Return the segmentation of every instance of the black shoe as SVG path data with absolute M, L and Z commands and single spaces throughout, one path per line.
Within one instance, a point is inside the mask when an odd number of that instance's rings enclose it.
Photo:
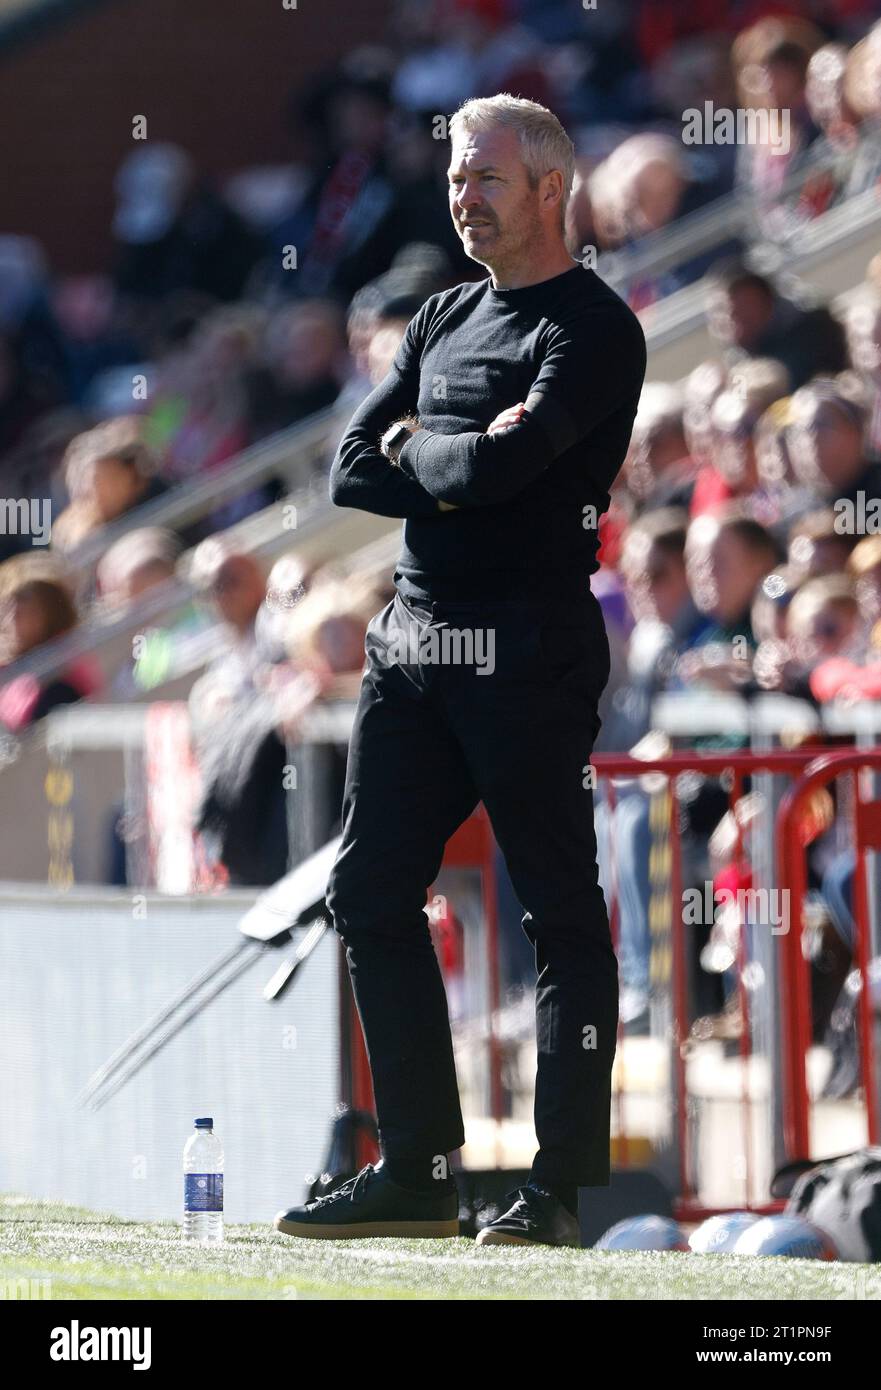
M 552 1194 L 529 1184 L 508 1195 L 516 1199 L 507 1211 L 483 1228 L 477 1236 L 477 1245 L 501 1244 L 536 1244 L 581 1247 L 581 1237 L 578 1219 Z
M 387 1176 L 383 1164 L 366 1166 L 354 1177 L 335 1189 L 301 1206 L 279 1213 L 274 1220 L 275 1229 L 287 1235 L 315 1239 L 350 1239 L 376 1237 L 454 1237 L 459 1235 L 459 1197 L 456 1189 L 442 1193 L 416 1193 L 400 1187 Z

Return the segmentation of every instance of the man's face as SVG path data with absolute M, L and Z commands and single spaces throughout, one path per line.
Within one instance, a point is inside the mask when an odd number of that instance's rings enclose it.
M 709 310 L 710 328 L 716 338 L 725 344 L 748 350 L 758 339 L 766 328 L 774 307 L 768 295 L 756 285 L 746 283 L 727 290 L 713 290 L 710 295 Z
M 689 593 L 683 557 L 669 553 L 657 545 L 653 545 L 649 553 L 646 571 L 646 581 L 654 608 L 660 621 L 671 626 L 688 599 Z
M 266 586 L 258 567 L 247 555 L 233 555 L 224 560 L 213 579 L 208 591 L 223 619 L 237 630 L 243 631 L 253 622 L 265 596 Z
M 801 409 L 798 417 L 787 433 L 796 474 L 805 485 L 832 492 L 850 487 L 858 478 L 864 467 L 862 431 L 858 425 L 849 421 L 842 411 L 824 402 L 813 401 Z
M 797 658 L 806 663 L 815 663 L 842 654 L 856 633 L 858 623 L 857 614 L 849 607 L 831 601 L 817 605 L 807 612 L 793 614 L 790 624 L 792 641 Z
M 671 626 L 689 596 L 684 561 L 655 543 L 635 529 L 626 539 L 622 559 L 622 570 L 633 607 L 638 617 L 654 619 Z
M 726 390 L 716 399 L 711 414 L 714 449 L 714 463 L 719 474 L 734 489 L 743 489 L 746 485 L 755 486 L 756 481 L 753 439 L 753 420 L 749 405 L 733 390 Z
M 796 535 L 790 542 L 787 562 L 807 575 L 819 576 L 841 572 L 845 567 L 849 552 L 847 536 L 830 535 L 822 536 Z
M 513 130 L 499 129 L 481 133 L 459 132 L 454 139 L 448 176 L 449 207 L 454 224 L 469 257 L 495 271 L 522 262 L 533 248 L 541 244 L 559 224 L 559 199 L 544 205 L 544 217 L 541 210 L 549 188 L 562 187 L 562 175 L 553 172 L 543 177 L 536 188 L 530 187 L 517 136 Z
M 673 469 L 688 457 L 688 450 L 682 430 L 674 423 L 634 431 L 627 457 L 627 478 L 632 491 L 639 497 L 647 497 L 666 472 Z
M 636 177 L 634 189 L 636 215 L 639 231 L 645 233 L 661 229 L 674 218 L 685 187 L 684 182 L 674 167 L 664 159 L 654 159 L 644 165 Z
M 692 523 L 686 545 L 686 560 L 689 583 L 694 601 L 699 610 L 724 625 L 740 620 L 749 607 L 756 588 L 767 569 L 761 557 L 755 554 L 731 530 L 724 530 L 708 517 L 701 517 Z
M 135 470 L 121 460 L 111 457 L 96 459 L 92 474 L 92 495 L 100 517 L 106 521 L 114 520 L 132 507 L 143 489 L 143 482 Z

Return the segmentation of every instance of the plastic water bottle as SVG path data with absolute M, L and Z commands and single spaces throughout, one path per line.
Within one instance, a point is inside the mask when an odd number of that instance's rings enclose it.
M 187 1241 L 216 1244 L 223 1242 L 223 1175 L 224 1159 L 222 1145 L 213 1130 L 213 1118 L 196 1118 L 194 1132 L 186 1143 L 183 1156 L 184 1196 L 183 1239 Z

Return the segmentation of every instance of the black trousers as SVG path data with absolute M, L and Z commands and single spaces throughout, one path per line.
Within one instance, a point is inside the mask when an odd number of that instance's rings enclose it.
M 344 945 L 371 1066 L 382 1148 L 385 1158 L 446 1155 L 465 1143 L 445 992 L 425 913 L 426 893 L 438 875 L 447 839 L 482 800 L 524 911 L 523 927 L 535 950 L 537 1062 L 534 1116 L 539 1149 L 532 1167 L 535 1178 L 604 1186 L 609 1181 L 610 1085 L 618 1018 L 618 977 L 603 894 L 599 886 L 588 758 L 599 727 L 597 703 L 609 676 L 609 648 L 599 607 L 593 598 L 415 605 L 398 594 L 367 626 L 365 668 L 349 752 L 343 810 L 343 840 L 328 887 L 327 904 Z

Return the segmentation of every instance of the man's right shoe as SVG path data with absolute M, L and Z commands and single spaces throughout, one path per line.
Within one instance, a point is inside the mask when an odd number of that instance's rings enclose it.
M 459 1235 L 459 1197 L 456 1189 L 443 1193 L 417 1193 L 400 1187 L 392 1181 L 381 1163 L 375 1167 L 369 1164 L 355 1177 L 304 1205 L 278 1213 L 274 1221 L 275 1229 L 289 1236 L 314 1239 L 353 1239 L 378 1237 L 431 1238 L 455 1237 Z

